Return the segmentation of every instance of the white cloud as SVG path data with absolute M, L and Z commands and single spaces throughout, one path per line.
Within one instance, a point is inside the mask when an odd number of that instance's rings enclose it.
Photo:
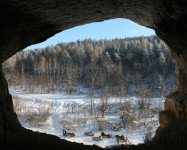
M 131 25 L 133 29 L 131 31 L 132 34 L 137 34 L 143 30 L 144 28 L 144 27 L 132 21 L 130 21 L 127 23 Z
M 137 29 L 133 29 L 130 31 L 134 34 L 136 34 L 140 31 Z
M 142 28 L 144 28 L 144 26 L 142 26 L 132 21 L 130 21 L 127 23 L 137 27 Z
M 128 24 L 137 24 L 135 22 L 131 21 L 129 21 Z

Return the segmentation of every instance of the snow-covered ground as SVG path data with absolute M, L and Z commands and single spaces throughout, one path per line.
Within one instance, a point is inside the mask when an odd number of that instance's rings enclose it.
M 34 131 L 44 132 L 46 133 L 55 135 L 63 139 L 76 142 L 90 145 L 95 144 L 102 147 L 110 146 L 118 144 L 117 143 L 114 135 L 123 135 L 128 138 L 131 143 L 134 144 L 143 143 L 143 139 L 148 130 L 154 134 L 154 133 L 158 126 L 158 113 L 153 113 L 158 107 L 160 98 L 148 99 L 144 99 L 144 101 L 147 105 L 146 106 L 150 108 L 145 111 L 138 111 L 138 102 L 140 102 L 140 98 L 132 97 L 128 97 L 121 99 L 112 97 L 107 99 L 107 104 L 109 109 L 106 111 L 104 116 L 102 119 L 100 110 L 101 106 L 101 98 L 93 98 L 93 109 L 92 116 L 90 112 L 91 102 L 90 98 L 85 95 L 78 95 L 56 94 L 25 94 L 13 91 L 11 91 L 13 98 L 16 96 L 20 99 L 18 102 L 22 104 L 22 108 L 17 111 L 18 117 L 20 121 L 23 126 Z M 125 127 L 121 126 L 119 127 L 122 121 L 120 117 L 124 111 L 120 110 L 126 106 L 127 104 L 130 109 L 128 113 L 134 114 L 132 121 L 130 122 L 127 121 Z M 85 132 L 93 131 L 96 137 L 97 136 L 101 135 L 101 128 L 105 133 L 109 133 L 113 136 L 110 139 L 106 138 L 99 142 L 93 141 L 92 138 L 84 135 Z M 33 116 L 42 114 L 44 111 L 50 114 L 44 122 L 40 121 L 41 117 L 32 120 Z M 75 137 L 64 137 L 62 134 L 62 129 L 66 129 L 69 132 L 75 132 Z M 119 131 L 112 130 L 113 126 L 119 128 Z M 146 120 L 144 117 L 141 116 L 146 116 Z

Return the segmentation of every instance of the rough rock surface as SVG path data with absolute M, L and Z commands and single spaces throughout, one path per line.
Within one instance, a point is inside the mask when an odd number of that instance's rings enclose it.
M 165 107 L 164 107 L 167 112 L 172 114 L 175 117 L 182 120 L 187 120 L 187 96 L 178 92 L 176 92 L 168 96 L 167 97 L 165 101 Z
M 187 96 L 182 94 L 178 92 L 175 92 L 167 96 L 165 103 L 165 110 L 159 113 L 159 119 L 160 127 L 157 129 L 156 134 L 152 141 L 151 141 L 146 145 L 151 145 L 151 144 L 155 145 L 156 144 L 166 149 L 182 149 L 182 150 L 187 148 L 187 102 Z M 169 144 L 169 148 L 168 146 Z
M 187 139 L 186 118 L 186 106 L 187 84 L 187 25 L 187 0 L 20 0 L 0 0 L 0 63 L 2 63 L 8 58 L 17 52 L 30 45 L 41 42 L 61 31 L 72 27 L 88 23 L 106 20 L 106 19 L 119 18 L 126 18 L 144 26 L 154 29 L 159 37 L 166 42 L 170 49 L 171 56 L 177 65 L 178 69 L 178 76 L 179 84 L 177 87 L 177 92 L 172 95 L 168 96 L 165 105 L 165 111 L 160 113 L 160 122 L 161 126 L 158 129 L 155 138 L 150 142 L 145 145 L 118 147 L 112 149 L 116 149 L 178 149 L 185 149 Z M 26 149 L 25 147 L 32 149 L 36 149 L 36 147 L 28 141 L 35 141 L 35 144 L 38 144 L 38 149 L 49 149 L 52 148 L 38 143 L 43 140 L 48 142 L 48 145 L 56 145 L 56 149 L 60 148 L 67 149 L 98 149 L 98 147 L 89 147 L 78 144 L 67 144 L 53 136 L 34 133 L 21 127 L 13 110 L 12 103 L 12 99 L 9 93 L 7 83 L 2 71 L 2 67 L 0 65 L 0 138 L 0 144 L 3 144 L 5 149 Z M 25 145 L 20 141 L 24 139 Z M 165 140 L 167 144 L 163 144 Z

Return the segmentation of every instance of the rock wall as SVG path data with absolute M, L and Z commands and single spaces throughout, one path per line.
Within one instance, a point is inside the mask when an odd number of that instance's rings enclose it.
M 146 144 L 148 145 L 159 145 L 160 147 L 160 149 L 176 149 L 176 150 L 180 149 L 182 150 L 187 148 L 187 101 L 187 96 L 183 94 L 178 92 L 175 92 L 167 96 L 165 103 L 165 110 L 159 113 L 159 119 L 160 127 L 157 129 L 156 134 L 152 141 Z
M 175 93 L 167 97 L 165 104 L 165 111 L 160 113 L 160 126 L 157 131 L 155 138 L 150 142 L 145 145 L 122 147 L 117 147 L 112 149 L 151 149 L 149 148 L 162 149 L 171 148 L 178 149 L 185 149 L 187 139 L 186 118 L 186 106 L 187 84 L 187 25 L 187 0 L 21 0 L 1 0 L 0 5 L 0 63 L 2 63 L 8 58 L 17 52 L 32 44 L 41 42 L 61 31 L 78 25 L 115 18 L 127 18 L 141 25 L 154 29 L 157 35 L 166 42 L 170 49 L 171 56 L 177 65 L 178 69 L 178 75 L 179 85 L 178 85 Z M 7 83 L 3 73 L 1 65 L 0 67 L 0 138 L 0 144 L 3 144 L 4 149 L 25 149 L 25 147 L 32 149 L 36 149 L 36 146 L 28 142 L 33 140 L 35 144 L 43 140 L 54 146 L 56 145 L 56 149 L 98 149 L 98 147 L 89 147 L 78 144 L 73 144 L 66 141 L 66 145 L 54 136 L 39 134 L 29 131 L 21 127 L 13 110 L 11 94 L 10 96 Z M 52 147 L 46 145 L 38 144 L 38 148 L 43 149 L 49 149 Z M 23 144 L 23 138 L 26 145 Z M 180 142 L 180 146 L 176 144 Z

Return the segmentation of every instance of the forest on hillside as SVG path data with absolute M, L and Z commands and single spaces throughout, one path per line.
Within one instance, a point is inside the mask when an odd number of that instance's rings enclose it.
M 106 40 L 108 39 L 98 41 L 90 39 L 86 39 L 86 40 L 67 43 L 58 43 L 57 45 L 31 50 L 22 51 L 7 60 L 3 65 L 6 77 L 8 81 L 9 87 L 17 88 L 15 87 L 23 88 L 31 93 L 45 93 L 66 92 L 69 94 L 77 93 L 81 94 L 81 89 L 85 88 L 89 89 L 89 95 L 93 95 L 94 93 L 99 92 L 106 96 L 106 95 L 119 96 L 134 95 L 148 97 L 164 96 L 173 91 L 177 83 L 176 71 L 176 67 L 171 58 L 167 46 L 156 36 L 152 36 L 148 37 L 141 37 L 120 39 Z

